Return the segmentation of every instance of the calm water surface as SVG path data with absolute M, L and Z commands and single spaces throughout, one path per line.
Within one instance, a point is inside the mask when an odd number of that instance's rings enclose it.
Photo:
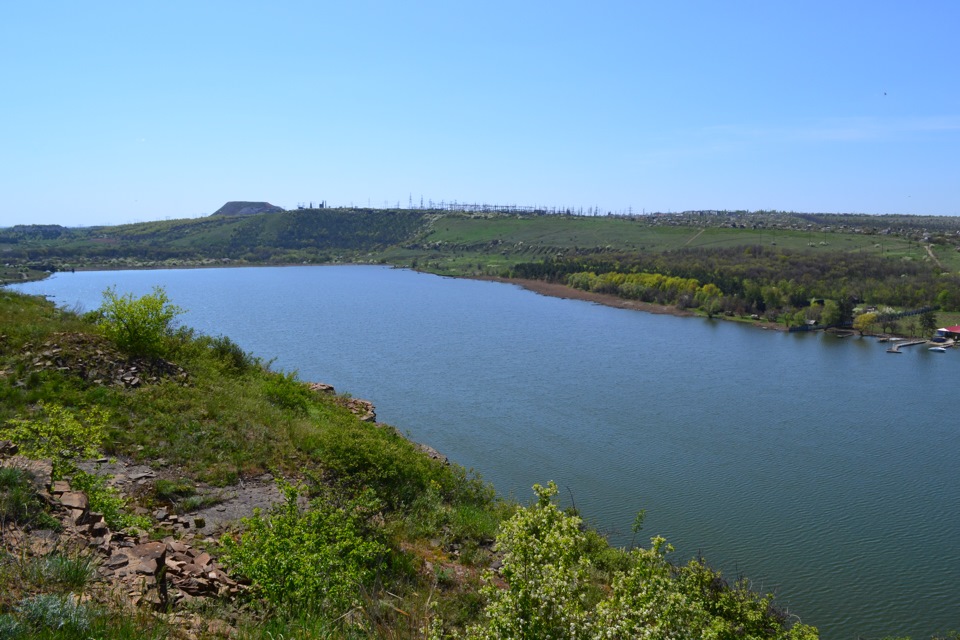
M 96 308 L 107 285 L 139 295 L 160 284 L 187 313 L 184 322 L 206 333 L 228 335 L 246 349 L 307 380 L 324 382 L 376 404 L 378 417 L 482 473 L 501 492 L 529 502 L 532 484 L 553 479 L 593 523 L 624 544 L 637 509 L 648 509 L 644 536 L 663 535 L 676 546 L 675 561 L 700 553 L 732 578 L 741 573 L 831 640 L 912 634 L 917 640 L 960 627 L 960 430 L 956 416 L 956 384 L 960 377 L 960 350 L 937 355 L 917 346 L 891 356 L 872 339 L 787 334 L 714 321 L 659 316 L 540 296 L 510 285 L 443 278 L 381 267 L 345 266 L 66 273 L 19 289 L 54 296 L 59 304 Z

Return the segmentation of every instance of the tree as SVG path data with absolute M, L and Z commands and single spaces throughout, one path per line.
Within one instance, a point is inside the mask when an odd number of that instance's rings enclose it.
M 827 326 L 832 326 L 841 323 L 841 308 L 834 300 L 826 300 L 823 305 L 820 319 L 820 323 Z
M 938 325 L 936 312 L 931 310 L 923 313 L 919 317 L 919 325 L 924 334 L 931 335 L 936 332 Z
M 838 323 L 843 323 L 853 321 L 854 305 L 853 301 L 849 296 L 843 295 L 838 299 L 839 316 Z
M 853 328 L 859 332 L 861 336 L 866 332 L 870 330 L 877 321 L 877 314 L 874 312 L 866 312 L 856 317 L 853 322 Z
M 135 299 L 132 294 L 118 295 L 112 286 L 103 292 L 103 302 L 98 311 L 98 323 L 106 336 L 112 340 L 122 350 L 132 355 L 155 357 L 163 355 L 168 349 L 169 339 L 172 335 L 176 317 L 184 313 L 183 309 L 172 304 L 163 288 L 158 286 L 153 288 L 153 293 Z

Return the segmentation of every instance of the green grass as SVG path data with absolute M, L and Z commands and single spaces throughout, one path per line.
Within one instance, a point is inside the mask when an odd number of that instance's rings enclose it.
M 747 246 L 773 246 L 808 254 L 812 260 L 827 252 L 841 252 L 876 254 L 895 259 L 931 261 L 924 247 L 916 241 L 906 237 L 835 230 L 828 231 L 788 228 L 784 218 L 779 229 L 768 222 L 747 228 L 721 226 L 715 218 L 699 224 L 689 220 L 682 222 L 653 218 L 628 219 L 609 217 L 541 216 L 508 216 L 474 217 L 451 214 L 434 219 L 427 231 L 415 242 L 389 248 L 377 255 L 377 259 L 443 275 L 462 276 L 490 276 L 507 275 L 513 265 L 539 261 L 573 252 L 608 252 L 625 255 L 634 254 L 648 255 L 680 250 L 708 250 Z M 949 265 L 960 271 L 960 256 L 949 255 Z
M 646 252 L 658 252 L 689 248 L 721 248 L 750 245 L 777 245 L 788 249 L 817 251 L 826 248 L 905 255 L 921 258 L 924 251 L 914 242 L 901 237 L 769 228 L 759 229 L 688 225 L 669 226 L 658 224 L 656 219 L 638 219 L 545 216 L 533 217 L 472 218 L 451 216 L 436 220 L 422 243 L 446 243 L 452 245 L 463 245 L 465 249 L 475 248 L 492 243 L 502 243 L 490 249 L 522 250 L 521 242 L 530 253 L 538 247 L 546 247 L 563 249 L 600 247 L 615 250 L 632 250 Z
M 37 528 L 56 529 L 60 528 L 59 522 L 49 514 L 46 504 L 39 494 L 32 480 L 25 471 L 11 467 L 0 467 L 0 529 L 9 524 Z
M 442 242 L 457 245 L 477 246 L 497 242 L 514 247 L 520 243 L 534 247 L 539 246 L 565 248 L 581 247 L 644 248 L 655 250 L 678 248 L 696 233 L 698 229 L 651 226 L 642 222 L 616 218 L 563 217 L 557 216 L 474 218 L 449 216 L 436 221 L 424 239 L 425 243 Z

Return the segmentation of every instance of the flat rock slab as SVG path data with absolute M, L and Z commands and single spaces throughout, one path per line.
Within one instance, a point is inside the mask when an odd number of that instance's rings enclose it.
M 155 471 L 150 466 L 139 464 L 133 464 L 122 461 L 110 461 L 106 462 L 92 461 L 86 461 L 78 464 L 79 468 L 88 473 L 111 476 L 110 484 L 119 487 L 142 480 L 152 479 L 156 477 Z
M 204 523 L 204 527 L 196 527 L 197 531 L 209 534 L 218 531 L 227 525 L 252 516 L 256 508 L 266 512 L 273 506 L 282 502 L 284 498 L 271 477 L 262 476 L 257 479 L 245 482 L 242 486 L 237 485 L 212 491 L 213 495 L 219 495 L 221 499 L 219 503 L 195 512 L 188 513 L 186 517 L 193 523 L 197 518 Z

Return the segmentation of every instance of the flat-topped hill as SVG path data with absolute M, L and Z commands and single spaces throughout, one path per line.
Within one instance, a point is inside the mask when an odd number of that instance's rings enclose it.
M 264 213 L 277 213 L 285 211 L 280 207 L 265 202 L 235 201 L 229 201 L 211 215 L 214 216 L 243 216 L 254 215 Z

